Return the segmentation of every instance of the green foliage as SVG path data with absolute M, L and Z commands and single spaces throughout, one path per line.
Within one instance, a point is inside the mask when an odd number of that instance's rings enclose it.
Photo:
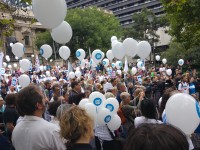
M 193 47 L 200 46 L 200 21 L 200 1 L 198 0 L 181 0 L 177 1 L 171 0 L 161 0 L 165 9 L 167 16 L 168 19 L 170 23 L 170 33 L 174 39 L 174 41 L 181 43 L 187 48 L 185 49 L 189 49 Z
M 149 41 L 149 37 L 155 41 L 152 42 L 158 42 L 159 35 L 157 35 L 155 31 L 160 27 L 164 27 L 168 25 L 168 23 L 165 17 L 164 16 L 160 17 L 156 17 L 154 13 L 150 10 L 146 9 L 148 8 L 143 8 L 141 12 L 139 13 L 135 13 L 132 18 L 134 22 L 132 26 L 130 28 L 126 28 L 125 31 L 125 35 L 128 37 L 132 37 L 137 40 L 144 40 Z M 148 17 L 151 16 L 152 18 L 152 22 L 149 22 Z
M 50 32 L 46 31 L 47 32 L 43 32 L 37 33 L 37 34 L 35 42 L 35 44 L 38 49 L 44 44 L 50 44 L 48 45 L 53 46 L 53 41 L 51 37 Z
M 84 49 L 87 53 L 90 47 L 91 51 L 96 49 L 100 49 L 104 52 L 108 50 L 111 46 L 110 38 L 114 35 L 118 37 L 118 38 L 122 37 L 123 33 L 122 27 L 121 27 L 118 19 L 112 14 L 107 13 L 103 10 L 99 8 L 93 7 L 92 8 L 88 8 L 80 9 L 81 8 L 72 9 L 68 10 L 67 15 L 65 20 L 71 25 L 73 32 L 73 36 L 71 40 L 67 45 L 70 48 L 71 52 L 71 56 L 74 57 L 75 55 L 75 51 L 80 48 Z M 37 36 L 36 44 L 38 48 L 43 44 L 51 44 L 52 42 L 51 35 L 50 37 L 49 31 L 45 31 L 47 32 L 41 33 Z

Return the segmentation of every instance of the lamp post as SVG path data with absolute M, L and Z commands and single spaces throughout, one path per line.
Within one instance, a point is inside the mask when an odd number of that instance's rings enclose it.
M 153 31 L 154 33 L 153 28 L 153 19 L 154 21 L 153 15 L 148 15 L 147 18 L 150 24 L 150 26 L 152 33 L 151 32 L 152 36 L 152 44 L 151 42 L 152 47 L 153 59 L 155 69 L 156 67 L 155 54 L 154 41 L 154 36 Z

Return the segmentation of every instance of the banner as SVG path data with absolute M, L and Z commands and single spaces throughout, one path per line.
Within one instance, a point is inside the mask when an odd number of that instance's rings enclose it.
M 0 52 L 0 68 L 2 68 L 3 59 L 4 55 L 3 52 Z
M 36 72 L 39 72 L 40 70 L 40 64 L 39 59 L 37 53 L 36 55 L 35 59 L 36 58 L 35 62 Z

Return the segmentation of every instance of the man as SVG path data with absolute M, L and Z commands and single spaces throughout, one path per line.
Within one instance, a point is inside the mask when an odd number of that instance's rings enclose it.
M 47 79 L 44 83 L 45 87 L 45 91 L 44 89 L 47 99 L 48 98 L 49 101 L 51 99 L 53 95 L 53 91 L 51 89 L 51 82 L 48 80 Z
M 69 104 L 73 104 L 73 103 L 77 105 L 78 105 L 81 100 L 81 99 L 85 97 L 85 93 L 81 93 L 81 86 L 79 82 L 75 81 L 74 80 L 71 84 L 71 87 L 72 89 L 69 94 Z
M 66 149 L 60 137 L 59 132 L 59 128 L 55 125 L 46 121 L 42 118 L 42 114 L 44 113 L 45 107 L 45 100 L 44 96 L 39 88 L 35 86 L 31 85 L 27 87 L 26 87 L 19 91 L 17 95 L 17 99 L 16 104 L 17 104 L 18 112 L 19 112 L 24 115 L 24 119 L 14 128 L 12 136 L 12 143 L 15 149 L 16 150 L 64 150 Z
M 126 87 L 124 83 L 121 82 L 117 84 L 117 89 L 118 91 L 116 99 L 118 100 L 119 104 L 120 104 L 122 100 L 121 99 L 120 95 L 122 92 L 126 92 Z

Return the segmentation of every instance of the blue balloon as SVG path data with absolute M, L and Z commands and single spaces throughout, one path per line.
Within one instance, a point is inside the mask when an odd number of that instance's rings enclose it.
M 111 113 L 114 109 L 114 106 L 112 104 L 108 104 L 107 103 L 106 108 L 110 110 Z
M 200 119 L 200 107 L 197 101 L 196 102 L 196 110 L 199 117 Z

